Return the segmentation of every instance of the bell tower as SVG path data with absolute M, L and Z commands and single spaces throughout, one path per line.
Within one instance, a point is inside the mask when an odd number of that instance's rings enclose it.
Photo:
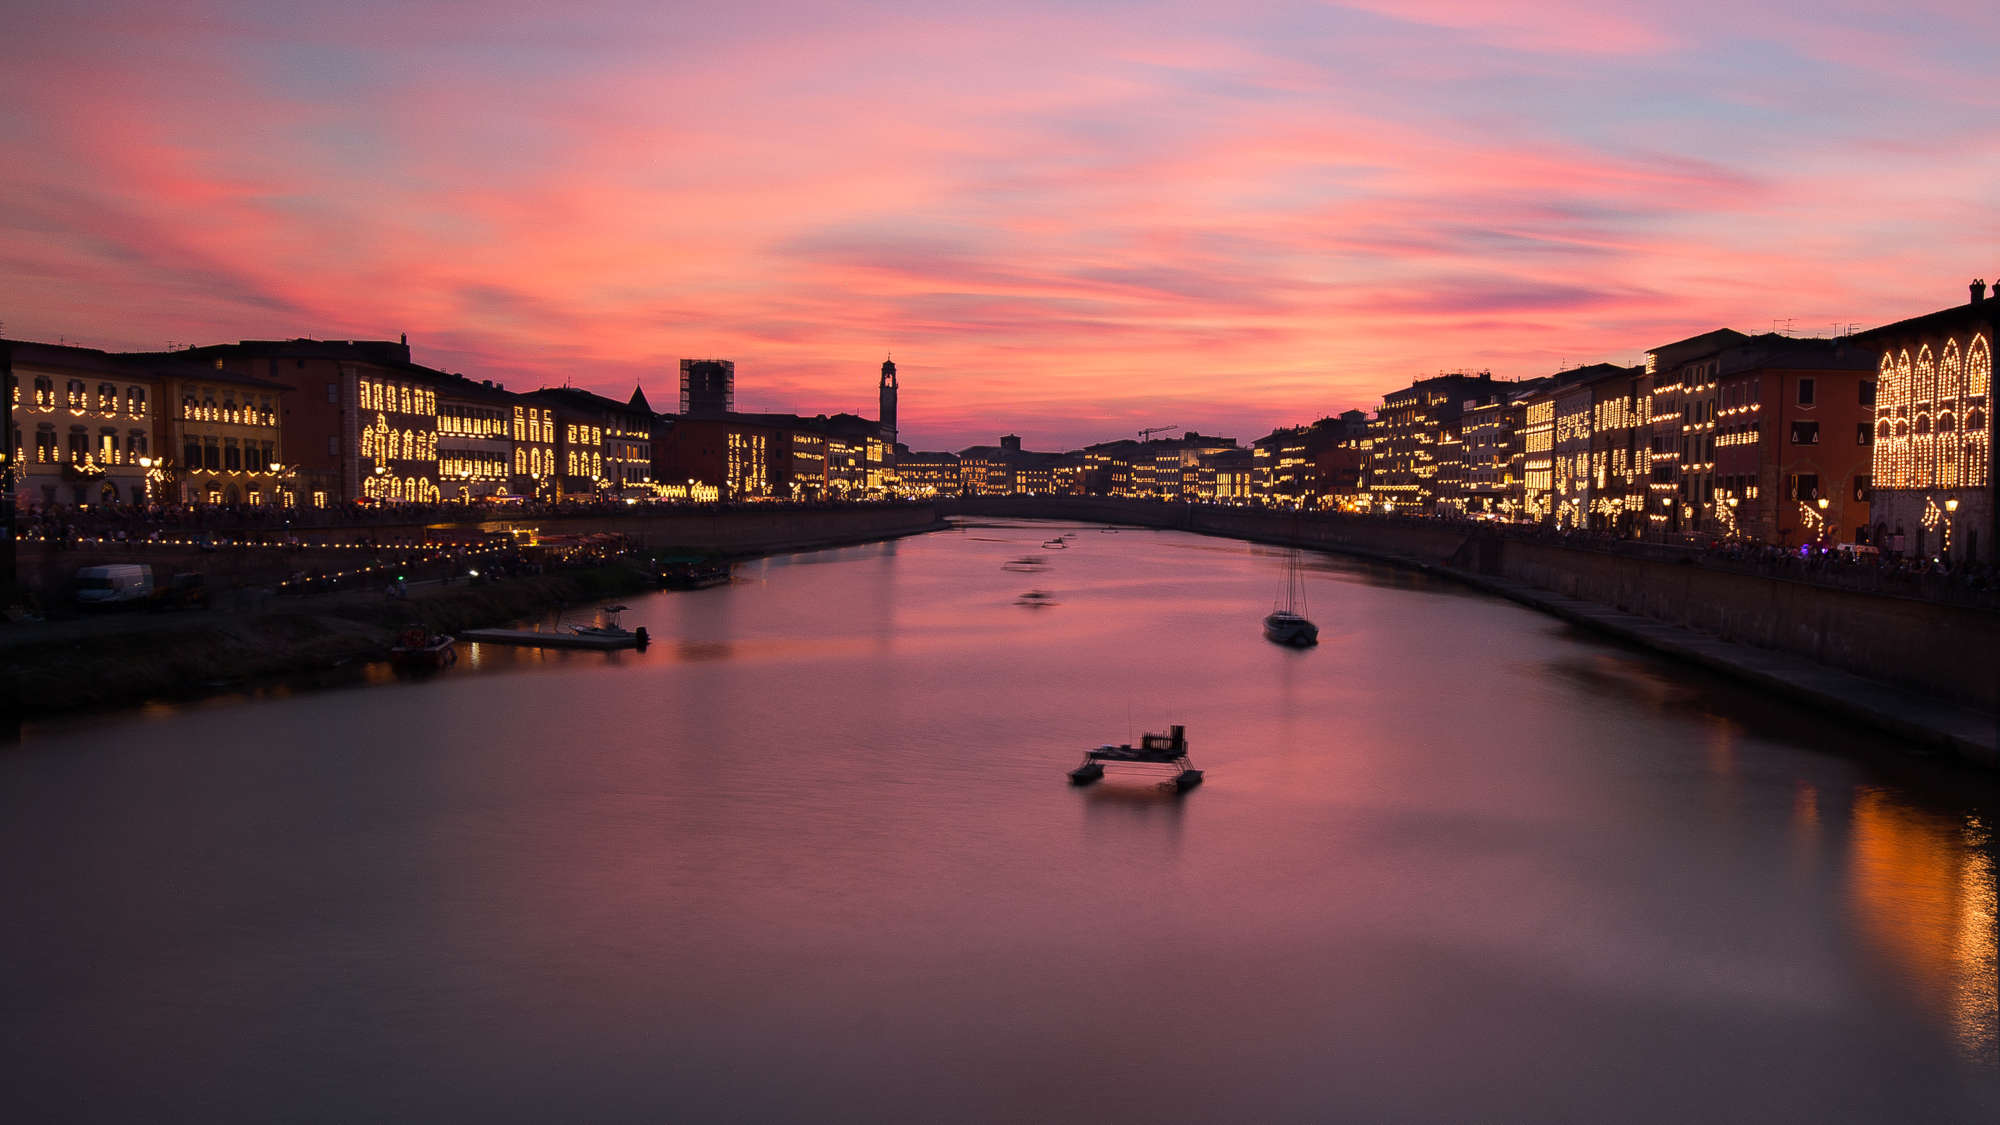
M 898 391 L 897 370 L 892 359 L 885 358 L 880 374 L 879 427 L 885 440 L 893 446 L 896 439 L 897 425 L 897 395 Z

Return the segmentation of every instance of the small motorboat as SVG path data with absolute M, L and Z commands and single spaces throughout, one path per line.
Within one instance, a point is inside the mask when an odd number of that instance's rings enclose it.
M 437 670 L 456 662 L 455 639 L 448 635 L 432 632 L 422 625 L 411 625 L 399 633 L 389 652 L 390 661 L 397 669 L 414 670 Z
M 1048 591 L 1036 589 L 1025 592 L 1017 598 L 1016 605 L 1026 606 L 1036 608 L 1046 608 L 1056 605 L 1053 595 Z
M 644 647 L 647 642 L 646 632 L 643 627 L 636 630 L 623 628 L 618 621 L 618 615 L 630 608 L 623 605 L 606 606 L 602 611 L 599 622 L 591 625 L 570 625 L 570 632 L 576 636 L 606 640 L 631 640 L 637 642 L 638 647 Z
M 1041 545 L 1043 549 L 1052 550 L 1056 550 L 1067 549 L 1067 544 L 1062 536 L 1043 541 Z
M 1027 556 L 1011 560 L 1004 564 L 1002 569 L 1010 572 L 1021 573 L 1037 573 L 1046 564 L 1040 557 Z

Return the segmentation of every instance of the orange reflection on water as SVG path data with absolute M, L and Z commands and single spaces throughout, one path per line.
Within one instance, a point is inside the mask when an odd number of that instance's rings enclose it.
M 1974 817 L 1958 822 L 1922 814 L 1898 804 L 1876 789 L 1857 792 L 1853 812 L 1852 900 L 1863 933 L 1899 966 L 1949 1021 L 1954 1037 L 1971 1060 L 2000 1066 L 2000 981 L 1996 981 L 1996 887 L 1985 827 Z

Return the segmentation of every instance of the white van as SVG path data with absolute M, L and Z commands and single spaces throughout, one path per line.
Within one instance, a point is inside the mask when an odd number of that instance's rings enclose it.
M 80 606 L 104 606 L 148 601 L 154 592 L 154 579 L 152 568 L 145 564 L 115 564 L 79 568 L 76 577 L 76 600 Z

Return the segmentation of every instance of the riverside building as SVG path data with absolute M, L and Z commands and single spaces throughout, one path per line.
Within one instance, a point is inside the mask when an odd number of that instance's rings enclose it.
M 1964 304 L 1876 328 L 1851 338 L 1875 358 L 1877 374 L 1872 452 L 1872 530 L 1877 541 L 1913 556 L 1993 563 L 2000 534 L 2000 513 L 1995 504 L 1996 477 L 1992 379 L 1994 334 L 2000 323 L 2000 288 L 1990 297 L 1983 279 L 1973 282 Z

